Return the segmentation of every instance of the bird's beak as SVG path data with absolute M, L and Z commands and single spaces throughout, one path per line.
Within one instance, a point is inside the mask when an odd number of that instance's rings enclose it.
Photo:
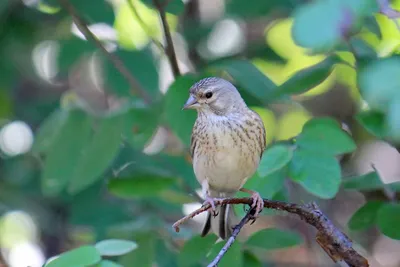
M 199 103 L 198 103 L 196 98 L 194 96 L 190 95 L 187 101 L 184 105 L 182 109 L 184 110 L 187 109 L 196 109 L 199 105 Z

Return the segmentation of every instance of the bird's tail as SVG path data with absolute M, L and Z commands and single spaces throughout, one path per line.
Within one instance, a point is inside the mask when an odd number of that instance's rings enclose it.
M 225 205 L 220 205 L 216 206 L 215 212 L 216 216 L 214 216 L 214 211 L 208 211 L 207 218 L 202 231 L 201 236 L 204 236 L 208 234 L 211 229 L 216 235 L 225 240 L 225 239 L 229 238 L 232 234 L 233 229 L 236 225 L 238 221 L 232 205 L 227 204 Z

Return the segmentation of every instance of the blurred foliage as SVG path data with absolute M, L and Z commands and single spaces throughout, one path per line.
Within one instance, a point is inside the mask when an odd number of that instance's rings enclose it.
M 332 200 L 342 192 L 362 192 L 367 202 L 354 211 L 346 227 L 361 245 L 367 246 L 356 233 L 375 229 L 390 238 L 400 240 L 400 206 L 399 201 L 400 181 L 386 183 L 378 170 L 351 177 L 345 176 L 344 163 L 364 140 L 382 140 L 397 148 L 400 143 L 400 87 L 399 28 L 384 13 L 376 0 L 335 0 L 299 1 L 290 0 L 256 1 L 234 0 L 213 2 L 202 0 L 171 0 L 166 4 L 167 20 L 172 33 L 182 75 L 173 80 L 164 46 L 164 30 L 160 22 L 158 9 L 151 0 L 108 1 L 102 0 L 69 1 L 109 53 L 118 57 L 141 87 L 133 88 L 112 62 L 73 26 L 71 15 L 55 0 L 23 1 L 2 0 L 0 4 L 0 122 L 0 215 L 0 248 L 9 249 L 22 240 L 41 243 L 46 260 L 49 267 L 76 266 L 202 266 L 216 255 L 223 245 L 212 235 L 200 239 L 197 227 L 186 227 L 179 233 L 174 233 L 171 224 L 188 210 L 189 204 L 198 202 L 196 192 L 200 187 L 194 175 L 188 153 L 191 131 L 196 115 L 193 111 L 181 111 L 191 85 L 203 77 L 215 75 L 228 79 L 237 86 L 248 105 L 260 114 L 266 128 L 268 146 L 258 170 L 244 187 L 260 191 L 263 197 L 285 201 Z M 268 228 L 255 230 L 248 239 L 235 242 L 221 262 L 220 266 L 269 266 L 275 259 L 265 251 L 301 246 L 306 236 L 297 229 Z M 326 102 L 323 98 L 339 86 L 344 86 L 355 111 L 345 115 L 332 115 L 325 106 L 330 101 L 338 110 L 347 108 L 345 93 Z M 34 218 L 39 237 L 26 230 L 26 218 L 15 224 L 7 216 L 14 210 L 22 210 Z M 21 132 L 5 131 L 16 120 L 25 122 L 33 132 L 33 145 L 25 144 Z M 12 140 L 27 149 L 11 153 Z M 150 97 L 150 101 L 137 96 L 136 90 L 145 90 Z M 392 1 L 392 8 L 400 8 L 400 1 Z M 265 218 L 277 213 L 264 210 Z M 384 198 L 369 197 L 378 191 Z M 233 45 L 220 45 L 236 41 L 237 50 Z M 245 214 L 242 208 L 236 208 L 239 215 Z

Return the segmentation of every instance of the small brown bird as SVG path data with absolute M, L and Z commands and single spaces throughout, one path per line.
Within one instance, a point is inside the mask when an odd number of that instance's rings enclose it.
M 252 207 L 256 208 L 255 217 L 263 209 L 263 201 L 259 193 L 246 189 L 242 187 L 248 179 L 255 173 L 266 146 L 265 129 L 262 121 L 258 114 L 248 108 L 235 86 L 224 79 L 213 77 L 200 80 L 190 88 L 190 95 L 183 109 L 196 109 L 198 114 L 192 133 L 190 150 L 193 161 L 194 172 L 202 188 L 205 199 L 204 205 L 208 203 L 212 206 L 213 214 L 209 213 L 201 235 L 206 236 L 210 229 L 221 238 L 225 239 L 230 236 L 237 221 L 233 208 L 229 205 L 215 207 L 214 201 L 222 198 L 233 197 L 239 191 L 250 193 L 253 199 Z

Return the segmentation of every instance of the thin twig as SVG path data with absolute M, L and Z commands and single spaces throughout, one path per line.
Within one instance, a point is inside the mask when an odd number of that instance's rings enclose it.
M 312 203 L 308 205 L 300 205 L 292 203 L 288 203 L 279 201 L 275 201 L 264 199 L 264 208 L 284 211 L 298 215 L 300 219 L 317 229 L 316 239 L 318 243 L 331 258 L 336 262 L 341 260 L 347 263 L 351 267 L 368 267 L 369 263 L 366 259 L 353 249 L 351 240 L 342 232 L 334 226 L 327 216 L 323 214 L 316 204 Z M 215 201 L 215 205 L 230 204 L 243 204 L 252 205 L 252 198 L 228 198 L 219 201 Z M 210 205 L 207 204 L 176 222 L 173 226 L 177 232 L 179 230 L 179 226 L 186 221 L 201 213 L 210 209 Z
M 59 0 L 60 5 L 69 13 L 79 30 L 80 30 L 87 40 L 93 42 L 96 46 L 108 59 L 120 73 L 128 82 L 133 92 L 143 98 L 143 99 L 148 105 L 152 102 L 150 97 L 146 91 L 131 73 L 120 58 L 114 54 L 107 51 L 100 41 L 89 29 L 85 21 L 78 13 L 68 0 Z
M 232 245 L 236 239 L 241 230 L 244 226 L 252 217 L 252 210 L 249 210 L 245 216 L 242 219 L 239 224 L 234 227 L 232 234 L 218 254 L 215 258 L 207 267 L 214 267 L 218 265 L 222 258 L 228 250 Z
M 164 32 L 166 44 L 166 51 L 175 79 L 181 75 L 178 64 L 178 62 L 173 43 L 169 26 L 167 21 L 166 16 L 165 8 L 168 3 L 169 2 L 163 3 L 161 3 L 160 0 L 153 0 L 153 3 L 159 12 Z
M 129 0 L 127 0 L 128 5 L 130 8 L 133 14 L 136 18 L 138 22 L 144 31 L 159 50 L 161 53 L 165 53 L 165 49 L 161 43 L 157 40 L 152 37 L 151 30 L 148 26 L 144 21 L 138 12 L 133 3 L 133 1 Z

